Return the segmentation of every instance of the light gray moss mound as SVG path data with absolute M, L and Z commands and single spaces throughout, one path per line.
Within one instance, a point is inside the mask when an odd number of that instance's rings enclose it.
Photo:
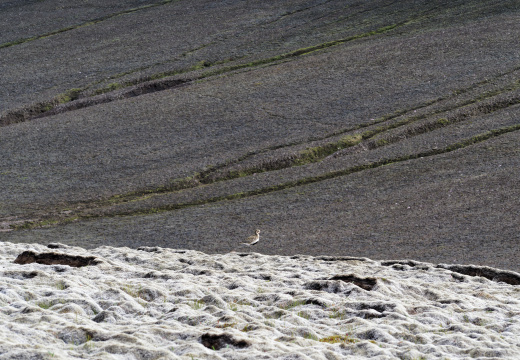
M 209 255 L 200 252 L 146 247 L 138 249 L 105 247 L 89 250 L 57 244 L 45 245 L 3 243 L 0 258 L 0 359 L 52 358 L 57 359 L 279 359 L 283 358 L 300 359 L 413 359 L 520 358 L 520 288 L 514 283 L 520 278 L 519 274 L 487 268 L 427 264 L 411 261 L 374 261 L 363 258 L 295 256 L 291 257 L 236 253 Z M 25 251 L 32 251 L 34 262 L 30 263 L 25 252 L 25 264 L 14 263 L 15 259 Z M 90 259 L 90 265 L 83 264 L 80 259 Z

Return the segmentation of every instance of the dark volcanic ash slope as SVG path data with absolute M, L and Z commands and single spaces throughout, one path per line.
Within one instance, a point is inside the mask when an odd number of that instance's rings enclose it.
M 122 4 L 99 2 L 88 8 L 79 3 L 40 2 L 2 5 L 0 57 L 0 145 L 4 155 L 0 159 L 0 238 L 10 241 L 55 241 L 90 247 L 106 244 L 121 246 L 158 245 L 218 252 L 234 250 L 236 243 L 256 227 L 262 228 L 261 252 L 275 254 L 343 254 L 381 258 L 411 257 L 425 261 L 474 263 L 518 270 L 519 157 L 518 134 L 520 127 L 520 9 L 517 1 L 400 1 L 290 1 L 276 2 L 148 1 Z M 49 14 L 29 26 L 19 19 L 38 13 Z

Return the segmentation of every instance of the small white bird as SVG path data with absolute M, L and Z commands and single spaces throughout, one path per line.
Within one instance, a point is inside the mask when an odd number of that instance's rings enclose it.
M 251 246 L 256 244 L 259 242 L 259 238 L 260 230 L 257 229 L 256 231 L 256 235 L 251 236 L 246 239 L 245 242 L 241 243 L 242 244 L 247 246 Z

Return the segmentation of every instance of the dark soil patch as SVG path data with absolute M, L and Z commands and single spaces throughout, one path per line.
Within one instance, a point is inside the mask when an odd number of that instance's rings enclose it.
M 475 276 L 484 277 L 490 280 L 498 282 L 503 282 L 512 285 L 520 285 L 520 275 L 517 273 L 499 270 L 491 268 L 485 267 L 476 266 L 468 265 L 439 265 L 436 267 L 447 269 L 454 272 L 470 276 Z
M 373 278 L 363 278 L 353 275 L 336 275 L 329 279 L 332 280 L 338 280 L 349 283 L 352 283 L 367 291 L 371 291 L 377 283 L 377 279 Z
M 213 350 L 219 350 L 229 345 L 238 348 L 245 348 L 250 346 L 252 344 L 246 340 L 241 339 L 237 339 L 231 335 L 226 333 L 222 334 L 212 334 L 206 333 L 201 336 L 201 343 L 206 347 Z
M 91 256 L 87 257 L 70 255 L 55 253 L 43 253 L 37 254 L 31 251 L 25 251 L 14 260 L 15 263 L 22 265 L 33 263 L 48 265 L 67 265 L 73 267 L 80 267 L 92 265 L 97 265 L 100 261 L 95 258 Z

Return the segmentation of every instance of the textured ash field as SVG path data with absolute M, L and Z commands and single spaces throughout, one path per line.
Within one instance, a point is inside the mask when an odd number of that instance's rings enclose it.
M 89 248 L 105 245 L 137 247 L 144 245 L 191 249 L 214 253 L 232 252 L 237 241 L 262 228 L 258 251 L 267 254 L 349 255 L 376 259 L 407 258 L 438 263 L 480 264 L 519 271 L 519 248 L 520 146 L 520 35 L 518 1 L 291 1 L 276 2 L 244 1 L 177 1 L 93 2 L 88 8 L 80 1 L 14 3 L 0 4 L 0 150 L 0 240 L 14 242 L 59 242 Z M 36 18 L 30 25 L 22 19 Z

